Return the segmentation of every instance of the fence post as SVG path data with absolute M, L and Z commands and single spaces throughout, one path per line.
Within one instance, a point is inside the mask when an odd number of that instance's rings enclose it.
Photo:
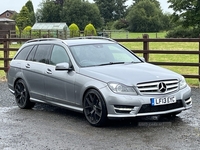
M 143 37 L 143 56 L 146 62 L 149 62 L 149 42 L 147 40 L 149 39 L 149 35 L 148 34 L 144 34 Z
M 5 38 L 4 45 L 4 69 L 5 73 L 7 73 L 9 65 L 9 59 L 8 61 L 9 55 L 9 49 L 8 51 L 9 46 L 8 35 L 7 33 Z
M 32 30 L 30 30 L 29 32 L 30 36 L 30 40 L 32 37 Z

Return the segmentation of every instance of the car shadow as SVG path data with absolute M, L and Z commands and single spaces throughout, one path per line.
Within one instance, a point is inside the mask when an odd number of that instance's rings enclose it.
M 124 128 L 124 127 L 128 128 L 128 127 L 132 128 L 145 127 L 149 127 L 172 126 L 173 124 L 177 124 L 182 122 L 182 119 L 178 116 L 171 117 L 167 116 L 159 116 L 160 115 L 156 116 L 138 117 L 137 117 L 125 119 L 109 119 L 107 120 L 107 124 L 101 128 Z M 50 112 L 56 115 L 58 115 L 69 119 L 69 118 L 74 120 L 74 121 L 78 123 L 79 122 L 82 124 L 89 124 L 82 113 L 80 113 L 63 108 L 46 104 L 37 103 L 33 109 L 33 110 L 37 111 Z

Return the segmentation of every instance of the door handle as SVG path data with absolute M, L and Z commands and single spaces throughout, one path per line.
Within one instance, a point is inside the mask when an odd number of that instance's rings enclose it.
M 47 69 L 46 73 L 48 74 L 52 74 L 52 73 L 51 69 Z
M 26 68 L 30 68 L 30 64 L 26 64 L 25 68 L 26 66 Z

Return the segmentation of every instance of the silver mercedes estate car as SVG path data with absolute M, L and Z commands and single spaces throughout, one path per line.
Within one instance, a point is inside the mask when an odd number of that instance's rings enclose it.
M 101 126 L 106 124 L 108 118 L 128 118 L 140 116 L 169 115 L 175 115 L 192 107 L 191 89 L 187 84 L 183 76 L 169 70 L 145 62 L 131 51 L 112 39 L 106 38 L 97 38 L 86 37 L 63 40 L 59 39 L 47 38 L 36 39 L 28 41 L 20 48 L 11 62 L 7 77 L 9 90 L 14 94 L 17 105 L 23 109 L 33 108 L 36 102 L 45 103 L 62 107 L 83 113 L 88 122 L 94 126 Z

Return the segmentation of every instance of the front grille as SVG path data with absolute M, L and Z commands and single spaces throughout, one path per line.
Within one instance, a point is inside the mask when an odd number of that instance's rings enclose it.
M 176 103 L 163 105 L 155 106 L 150 105 L 152 104 L 146 104 L 142 105 L 141 109 L 140 109 L 139 113 L 145 113 L 158 112 L 170 110 L 183 107 L 182 101 L 180 100 L 179 99 Z
M 176 91 L 177 89 L 178 91 L 178 87 L 179 85 L 178 80 L 174 79 L 175 80 L 171 80 L 157 81 L 153 82 L 139 83 L 138 82 L 137 87 L 141 94 L 145 95 L 154 94 L 165 94 Z

